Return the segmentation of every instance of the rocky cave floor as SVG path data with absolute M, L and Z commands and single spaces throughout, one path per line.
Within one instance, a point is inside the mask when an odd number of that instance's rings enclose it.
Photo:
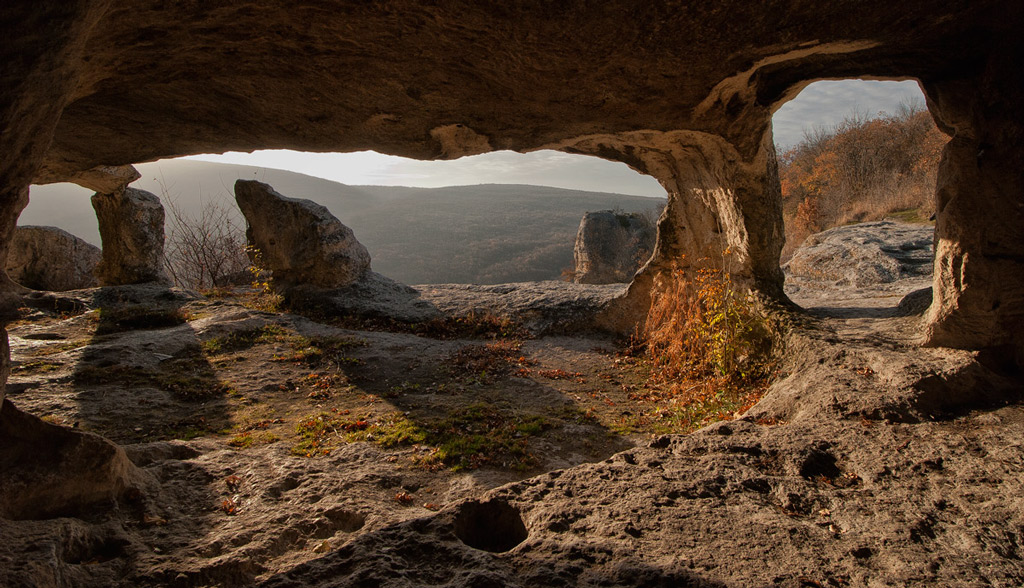
M 1024 584 L 1024 423 L 1019 376 L 986 354 L 915 346 L 919 316 L 896 310 L 902 296 L 928 282 L 920 277 L 869 289 L 800 287 L 793 297 L 808 309 L 790 331 L 782 374 L 763 400 L 740 419 L 711 424 L 690 435 L 664 435 L 656 422 L 646 422 L 645 367 L 620 349 L 622 342 L 594 335 L 525 336 L 506 323 L 463 325 L 464 331 L 426 333 L 342 328 L 295 315 L 255 310 L 236 294 L 212 299 L 147 286 L 71 292 L 52 307 L 38 302 L 10 329 L 13 366 L 7 397 L 21 409 L 49 421 L 101 434 L 123 445 L 144 480 L 125 500 L 70 517 L 0 522 L 0 585 L 11 586 L 905 586 L 1018 586 Z

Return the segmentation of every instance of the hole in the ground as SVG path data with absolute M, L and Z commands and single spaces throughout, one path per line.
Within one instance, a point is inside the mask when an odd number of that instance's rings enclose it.
M 460 509 L 455 519 L 455 534 L 465 544 L 479 550 L 498 553 L 507 552 L 523 542 L 529 535 L 518 510 L 513 506 L 500 499 L 492 499 L 484 503 L 473 501 L 465 503 Z
M 123 556 L 128 543 L 125 539 L 113 538 L 84 537 L 71 540 L 65 547 L 64 560 L 68 563 L 76 565 L 81 564 L 86 565 L 100 563 Z
M 352 533 L 361 529 L 365 524 L 366 517 L 362 514 L 338 507 L 325 511 L 325 515 L 330 522 L 332 528 L 346 533 Z
M 826 450 L 821 448 L 812 448 L 806 454 L 803 459 L 799 469 L 799 474 L 806 479 L 812 480 L 824 477 L 828 479 L 833 479 L 837 477 L 842 473 L 838 466 L 835 456 Z

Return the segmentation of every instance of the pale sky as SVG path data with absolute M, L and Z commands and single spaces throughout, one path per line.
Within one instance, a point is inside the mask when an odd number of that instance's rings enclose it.
M 542 185 L 584 190 L 653 196 L 664 196 L 664 191 L 654 179 L 631 170 L 626 165 L 591 157 L 546 151 L 523 154 L 505 151 L 467 157 L 451 161 L 426 162 L 367 152 L 341 154 L 305 153 L 282 150 L 247 153 L 231 152 L 220 155 L 197 155 L 189 159 L 289 170 L 350 185 L 395 185 L 432 187 L 494 183 Z M 804 131 L 819 126 L 833 126 L 855 111 L 873 116 L 880 112 L 892 112 L 903 102 L 923 102 L 923 96 L 916 82 L 846 80 L 816 82 L 804 89 L 797 98 L 782 106 L 773 118 L 775 140 L 783 149 L 794 145 L 802 138 Z

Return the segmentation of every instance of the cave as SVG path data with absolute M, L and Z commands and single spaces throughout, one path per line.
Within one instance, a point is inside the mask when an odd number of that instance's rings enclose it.
M 921 322 L 919 344 L 961 362 L 946 370 L 854 365 L 857 352 L 866 363 L 914 351 L 902 345 L 861 353 L 799 322 L 787 351 L 795 360 L 751 417 L 682 437 L 665 436 L 601 462 L 538 476 L 495 490 L 484 504 L 507 504 L 515 513 L 515 541 L 475 549 L 452 509 L 367 533 L 336 551 L 261 579 L 262 585 L 503 585 L 870 585 L 878 576 L 902 584 L 940 583 L 960 573 L 979 581 L 1018 583 L 1020 455 L 984 457 L 1015 450 L 976 431 L 982 424 L 1019 437 L 1019 371 L 1024 362 L 1024 197 L 1021 103 L 1024 7 L 994 1 L 912 6 L 878 2 L 822 6 L 796 2 L 771 7 L 751 4 L 519 3 L 300 2 L 146 2 L 125 7 L 101 0 L 38 2 L 17 0 L 5 8 L 0 136 L 0 256 L 5 256 L 31 184 L 72 181 L 104 195 L 122 191 L 137 163 L 200 153 L 279 148 L 326 152 L 368 150 L 421 159 L 450 159 L 497 150 L 553 149 L 619 161 L 658 180 L 669 195 L 653 256 L 625 291 L 595 321 L 603 330 L 632 333 L 666 286 L 666 275 L 699 259 L 727 267 L 733 283 L 752 292 L 765 307 L 792 313 L 779 262 L 783 244 L 782 200 L 770 115 L 814 79 L 919 79 L 932 117 L 949 139 L 937 173 L 933 296 Z M 138 489 L 147 483 L 120 447 L 27 417 L 0 391 L 4 474 L 0 508 L 7 519 L 38 497 L 27 518 L 53 520 L 73 501 L 144 503 Z M 63 520 L 70 565 L 86 567 L 115 560 L 132 542 L 103 528 L 94 515 Z M 146 580 L 149 585 L 240 584 L 267 572 L 242 557 Z M 999 380 L 1006 412 L 969 413 L 973 430 L 954 420 Z M 9 322 L 32 295 L 4 275 L 0 317 Z M 946 472 L 991 490 L 996 499 L 979 510 L 967 490 L 942 485 Z M 351 514 L 330 511 L 302 533 L 318 538 Z M 897 486 L 906 492 L 881 501 L 856 493 L 867 485 L 876 493 Z M 278 496 L 303 486 L 286 475 L 275 486 Z M 977 545 L 967 568 L 958 563 L 959 545 Z M 5 331 L 0 377 L 10 376 L 10 356 Z M 31 461 L 33 444 L 53 444 Z M 934 483 L 913 486 L 907 471 Z M 398 500 L 409 491 L 382 483 Z M 59 570 L 38 585 L 60 585 Z M 214 560 L 227 546 L 219 545 L 203 556 Z M 886 444 L 864 441 L 874 430 Z

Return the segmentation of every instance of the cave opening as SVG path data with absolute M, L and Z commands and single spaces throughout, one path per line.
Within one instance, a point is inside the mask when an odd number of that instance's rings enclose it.
M 269 297 L 262 299 L 250 273 L 239 297 L 228 289 L 129 284 L 28 295 L 33 301 L 9 328 L 13 370 L 7 394 L 24 412 L 54 424 L 98 434 L 128 449 L 134 463 L 149 463 L 137 453 L 178 441 L 210 443 L 234 452 L 247 464 L 248 452 L 291 463 L 342 455 L 368 469 L 379 462 L 352 448 L 364 444 L 384 452 L 385 463 L 414 468 L 413 481 L 387 486 L 390 499 L 401 505 L 420 499 L 431 510 L 446 494 L 434 488 L 456 473 L 469 471 L 487 487 L 540 472 L 602 459 L 637 444 L 660 425 L 646 414 L 656 409 L 656 400 L 634 393 L 645 385 L 642 369 L 617 355 L 617 339 L 604 335 L 559 338 L 558 327 L 529 334 L 516 323 L 473 313 L 400 325 L 372 320 L 328 320 L 312 311 L 292 314 Z M 360 230 L 360 220 L 395 209 L 402 198 L 409 200 L 405 215 L 377 228 L 379 239 L 400 237 L 431 213 L 451 226 L 511 222 L 513 230 L 557 242 L 562 255 L 541 274 L 522 274 L 489 281 L 557 280 L 572 263 L 573 243 L 584 212 L 611 210 L 617 226 L 637 214 L 653 226 L 665 191 L 654 179 L 600 158 L 550 151 L 525 171 L 501 170 L 508 160 L 530 157 L 502 152 L 483 165 L 484 182 L 463 188 L 341 185 L 319 178 L 256 166 L 225 170 L 220 163 L 180 159 L 137 165 L 142 177 L 130 187 L 155 193 L 167 211 L 168 242 L 174 241 L 175 206 L 185 218 L 201 219 L 213 210 L 214 225 L 202 225 L 202 231 L 245 226 L 232 197 L 236 179 L 265 182 L 287 197 L 318 200 L 371 245 L 373 232 Z M 88 190 L 68 183 L 32 186 L 30 204 L 20 218 L 21 224 L 57 225 L 101 245 Z M 544 179 L 546 167 L 585 169 L 582 188 L 486 184 L 512 172 Z M 556 282 L 548 288 L 566 291 L 573 304 L 550 303 L 554 315 L 590 317 L 593 309 L 578 302 L 575 286 Z M 621 294 L 635 267 L 615 283 L 594 285 L 602 301 Z M 465 249 L 472 240 L 436 223 L 428 229 Z M 216 503 L 228 517 L 249 506 L 235 493 Z M 449 196 L 448 208 L 423 201 L 431 192 Z M 391 279 L 391 272 L 375 252 L 373 269 Z M 692 430 L 702 421 L 693 419 L 670 425 Z M 408 247 L 415 253 L 441 246 L 419 243 Z M 453 263 L 456 254 L 446 253 L 434 268 Z M 506 207 L 480 210 L 489 198 Z M 278 496 L 296 487 L 265 489 Z M 339 190 L 345 198 L 340 206 L 330 200 Z M 399 282 L 424 282 L 407 274 Z M 31 516 L 49 516 L 45 505 Z M 649 254 L 631 260 L 638 268 Z M 427 265 L 414 259 L 408 267 Z
M 582 279 L 588 283 L 628 282 L 653 249 L 654 226 L 664 202 L 664 190 L 654 179 L 629 169 L 625 164 L 586 156 L 546 150 L 531 153 L 495 152 L 448 161 L 420 161 L 368 152 L 345 153 L 308 153 L 274 150 L 180 158 L 137 165 L 141 177 L 131 185 L 158 195 L 166 211 L 166 261 L 177 286 L 206 290 L 244 267 L 244 220 L 234 201 L 233 186 L 235 179 L 254 179 L 271 185 L 284 196 L 309 199 L 322 205 L 355 232 L 355 237 L 369 249 L 374 271 L 405 284 L 473 283 L 486 284 L 572 279 L 575 273 L 574 244 L 584 214 L 607 210 L 642 224 L 643 235 L 627 235 L 615 245 L 632 247 L 630 253 L 603 261 L 623 267 L 598 269 Z M 100 238 L 86 189 L 72 184 L 32 186 L 30 202 L 19 218 L 19 225 L 57 226 L 99 247 Z M 212 233 L 231 251 L 218 252 L 218 273 L 204 274 L 184 234 Z
M 810 83 L 797 97 L 778 108 L 774 117 L 786 241 L 781 260 L 785 273 L 787 295 L 799 305 L 845 316 L 876 317 L 923 313 L 929 303 L 934 250 L 933 242 L 938 162 L 949 136 L 940 131 L 925 106 L 923 94 L 916 80 L 833 80 Z M 904 295 L 915 294 L 903 302 Z

